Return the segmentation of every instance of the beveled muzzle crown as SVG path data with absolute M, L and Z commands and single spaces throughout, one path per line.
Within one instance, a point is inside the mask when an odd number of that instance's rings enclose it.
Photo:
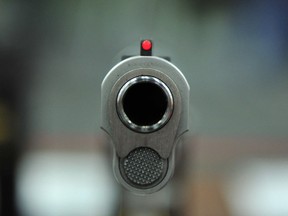
M 142 75 L 133 78 L 125 83 L 120 90 L 117 97 L 117 111 L 120 118 L 125 125 L 129 128 L 135 131 L 142 133 L 148 133 L 153 132 L 159 129 L 167 123 L 172 115 L 174 103 L 172 94 L 170 90 L 165 83 L 155 77 Z

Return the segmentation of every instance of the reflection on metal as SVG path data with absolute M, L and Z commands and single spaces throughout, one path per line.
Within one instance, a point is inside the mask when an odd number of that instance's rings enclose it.
M 165 59 L 153 56 L 136 56 L 125 59 L 112 68 L 103 80 L 101 89 L 102 129 L 110 136 L 114 149 L 114 157 L 113 164 L 115 176 L 119 182 L 127 189 L 135 193 L 145 194 L 156 192 L 166 185 L 173 174 L 174 168 L 175 149 L 181 137 L 188 129 L 189 91 L 189 86 L 185 78 L 179 69 Z
M 173 110 L 173 98 L 171 93 L 168 87 L 160 80 L 154 77 L 148 76 L 140 76 L 132 79 L 127 82 L 121 89 L 118 95 L 117 100 L 117 110 L 120 117 L 124 124 L 130 128 L 136 131 L 146 133 L 155 131 L 162 127 L 169 119 L 171 117 Z M 164 100 L 167 101 L 165 111 L 161 118 L 155 123 L 151 125 L 139 125 L 130 120 L 125 111 L 123 105 L 123 100 L 127 91 L 131 87 L 140 83 L 149 83 L 157 86 L 160 87 L 164 94 L 162 97 L 165 97 Z M 163 98 L 155 98 L 160 100 Z M 132 103 L 135 101 L 130 101 L 128 102 Z M 138 113 L 138 110 L 133 111 Z M 154 95 L 150 95 L 151 98 Z M 159 104 L 155 104 L 156 106 L 158 105 L 159 107 Z M 142 117 L 145 118 L 145 116 Z

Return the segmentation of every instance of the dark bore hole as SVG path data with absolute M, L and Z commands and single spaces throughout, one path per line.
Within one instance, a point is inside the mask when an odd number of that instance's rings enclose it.
M 154 124 L 161 120 L 167 108 L 168 103 L 166 94 L 159 86 L 153 83 L 149 82 L 141 82 L 133 85 L 127 90 L 124 96 L 123 101 L 123 105 L 124 111 L 130 120 L 135 124 L 141 126 L 149 126 Z

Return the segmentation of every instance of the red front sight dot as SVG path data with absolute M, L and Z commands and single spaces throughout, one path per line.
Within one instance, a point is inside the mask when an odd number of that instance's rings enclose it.
M 152 54 L 152 41 L 150 40 L 142 40 L 141 43 L 141 55 L 144 56 L 151 56 Z
M 142 41 L 142 49 L 146 50 L 147 51 L 152 49 L 152 42 L 149 40 L 146 40 Z

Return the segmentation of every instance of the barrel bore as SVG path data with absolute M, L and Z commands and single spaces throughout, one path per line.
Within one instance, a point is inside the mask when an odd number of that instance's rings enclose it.
M 123 86 L 120 90 L 117 99 L 117 111 L 120 118 L 125 125 L 131 129 L 140 132 L 146 133 L 155 131 L 159 129 L 167 123 L 171 116 L 173 111 L 173 98 L 171 93 L 169 89 L 166 84 L 157 78 L 150 76 L 140 76 L 132 79 L 127 82 Z

